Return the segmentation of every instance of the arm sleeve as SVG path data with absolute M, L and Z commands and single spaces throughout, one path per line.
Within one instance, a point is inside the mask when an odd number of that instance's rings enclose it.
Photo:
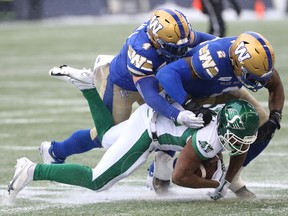
M 184 88 L 182 80 L 191 80 L 192 76 L 191 69 L 190 71 L 189 67 L 184 59 L 180 59 L 175 62 L 169 64 L 169 65 L 162 68 L 157 72 L 156 77 L 165 91 L 167 92 L 167 94 L 180 104 L 184 103 L 187 96 L 188 95 Z
M 139 92 L 142 96 L 147 105 L 154 109 L 157 112 L 161 115 L 173 120 L 173 121 L 177 121 L 176 120 L 180 111 L 174 107 L 165 100 L 159 93 L 159 87 L 157 79 L 153 76 L 149 76 L 138 80 L 136 83 L 136 87 Z
M 195 37 L 194 42 L 188 47 L 194 47 L 201 43 L 205 41 L 212 40 L 216 38 L 216 36 L 206 33 L 202 32 L 194 31 L 194 35 Z

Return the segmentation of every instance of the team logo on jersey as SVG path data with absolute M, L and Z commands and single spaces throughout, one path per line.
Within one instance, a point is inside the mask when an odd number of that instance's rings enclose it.
M 153 34 L 156 35 L 159 30 L 163 29 L 163 26 L 159 21 L 156 16 L 152 16 L 154 17 L 151 19 L 149 28 L 151 29 Z
M 198 142 L 200 146 L 203 150 L 204 151 L 207 153 L 208 153 L 214 150 L 212 146 L 206 141 L 201 141 L 199 140 Z
M 227 127 L 229 127 L 233 129 L 237 129 L 241 130 L 245 129 L 244 124 L 237 110 L 232 108 L 229 108 L 225 114 L 228 124 Z M 232 119 L 231 117 L 232 115 Z
M 244 44 L 243 40 L 242 42 L 240 42 L 238 46 L 237 46 L 235 50 L 235 54 L 238 58 L 239 63 L 240 62 L 244 62 L 243 61 L 251 58 L 251 56 L 248 51 Z
M 209 48 L 208 50 L 209 44 L 207 44 L 199 50 L 199 59 L 202 63 L 202 66 L 211 78 L 212 78 L 218 74 L 219 70 L 211 54 Z
M 121 97 L 124 98 L 128 98 L 130 94 L 130 91 L 129 91 L 122 89 L 121 88 L 120 93 Z

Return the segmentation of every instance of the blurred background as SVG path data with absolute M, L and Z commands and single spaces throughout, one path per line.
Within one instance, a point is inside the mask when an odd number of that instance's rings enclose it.
M 164 6 L 168 8 L 171 4 L 175 7 L 179 7 L 192 10 L 197 10 L 198 0 L 72 0 L 0 0 L 0 21 L 23 20 L 37 20 L 51 18 L 73 16 L 93 16 L 93 17 L 117 15 L 135 15 L 148 12 L 156 8 Z M 288 0 L 238 0 L 238 2 L 243 11 L 238 19 L 280 19 L 288 15 Z M 224 17 L 229 15 L 229 11 L 232 12 L 231 5 L 226 2 L 224 0 L 225 12 Z M 202 19 L 203 17 L 196 13 L 195 19 Z

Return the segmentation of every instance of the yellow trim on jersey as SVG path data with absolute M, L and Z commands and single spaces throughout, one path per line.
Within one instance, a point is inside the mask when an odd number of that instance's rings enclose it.
M 132 75 L 137 77 L 146 76 L 146 74 L 144 73 L 134 69 L 128 66 L 127 67 L 129 71 Z

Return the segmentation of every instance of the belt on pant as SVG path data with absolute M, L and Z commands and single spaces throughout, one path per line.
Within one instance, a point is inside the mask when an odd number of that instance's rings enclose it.
M 152 116 L 150 121 L 150 125 L 151 133 L 153 141 L 158 141 L 158 137 L 156 129 L 156 123 L 158 114 L 154 111 L 153 110 Z

